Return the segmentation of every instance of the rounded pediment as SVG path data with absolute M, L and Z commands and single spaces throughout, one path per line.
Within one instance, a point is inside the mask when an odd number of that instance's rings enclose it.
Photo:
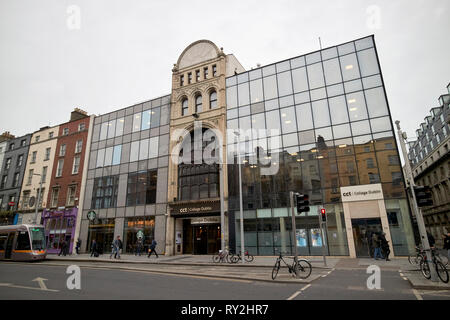
M 220 52 L 219 48 L 212 42 L 208 40 L 200 40 L 193 43 L 186 48 L 180 56 L 177 63 L 178 69 L 181 69 L 198 64 L 203 62 L 209 60 L 219 57 Z

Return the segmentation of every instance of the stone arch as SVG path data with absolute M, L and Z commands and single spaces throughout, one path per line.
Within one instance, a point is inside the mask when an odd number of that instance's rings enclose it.
M 199 40 L 192 43 L 187 47 L 184 50 L 179 57 L 177 63 L 177 68 L 182 69 L 194 65 L 198 64 L 205 61 L 213 59 L 218 57 L 221 51 L 213 42 L 209 40 L 203 39 L 204 40 Z

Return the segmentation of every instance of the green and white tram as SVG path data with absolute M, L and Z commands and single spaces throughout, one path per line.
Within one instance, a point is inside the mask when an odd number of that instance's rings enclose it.
M 44 260 L 47 254 L 44 229 L 44 226 L 40 225 L 31 225 L 24 224 L 18 225 L 0 226 L 0 260 L 23 261 L 29 261 Z

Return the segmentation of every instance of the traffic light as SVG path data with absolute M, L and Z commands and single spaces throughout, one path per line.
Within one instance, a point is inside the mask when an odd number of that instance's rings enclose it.
M 326 211 L 323 207 L 321 210 L 321 218 L 322 222 L 326 222 L 327 220 Z
M 296 201 L 297 203 L 297 212 L 300 213 L 304 212 L 308 212 L 310 211 L 309 204 L 309 196 L 306 194 L 300 194 L 302 195 L 297 195 Z
M 414 186 L 414 192 L 415 194 L 418 207 L 422 207 L 429 206 L 433 205 L 432 197 L 431 188 L 427 186 Z

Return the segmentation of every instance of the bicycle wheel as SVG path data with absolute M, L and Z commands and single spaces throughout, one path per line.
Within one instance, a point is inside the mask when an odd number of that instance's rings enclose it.
M 232 255 L 230 259 L 231 264 L 232 263 L 236 263 L 240 260 L 240 256 L 238 255 Z
M 408 260 L 410 264 L 414 265 L 418 264 L 418 262 L 417 255 L 410 255 L 409 257 L 408 255 Z
M 310 263 L 306 260 L 302 260 L 299 260 L 297 264 L 294 268 L 296 268 L 294 270 L 296 271 L 299 278 L 304 279 L 308 278 L 310 275 L 312 271 L 312 267 Z
M 446 267 L 448 266 L 448 258 L 447 256 L 438 254 L 436 257 L 437 257 L 442 264 Z
M 272 273 L 272 278 L 274 281 L 276 277 L 280 268 L 280 262 L 281 261 L 277 260 L 273 268 Z
M 246 255 L 245 256 L 245 261 L 248 262 L 252 262 L 254 260 L 254 256 L 250 254 Z
M 218 263 L 220 260 L 220 255 L 213 255 L 212 260 L 214 263 Z
M 420 269 L 423 275 L 426 279 L 430 279 L 431 278 L 431 274 L 429 265 L 427 260 L 422 260 L 420 264 Z
M 438 275 L 442 282 L 447 283 L 448 283 L 449 279 L 449 277 L 448 272 L 444 265 L 439 261 L 436 261 L 436 270 Z

